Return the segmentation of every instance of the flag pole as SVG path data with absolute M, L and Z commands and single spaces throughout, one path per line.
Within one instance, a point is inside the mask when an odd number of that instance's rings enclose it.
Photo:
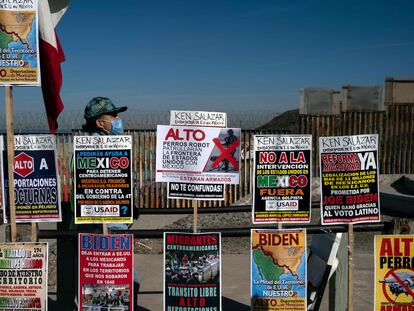
M 11 85 L 6 85 L 5 88 L 6 112 L 7 145 L 8 169 L 9 202 L 10 210 L 11 237 L 10 238 L 11 242 L 15 242 L 17 238 L 17 232 L 15 212 L 14 182 L 14 133 L 13 110 L 13 90 Z

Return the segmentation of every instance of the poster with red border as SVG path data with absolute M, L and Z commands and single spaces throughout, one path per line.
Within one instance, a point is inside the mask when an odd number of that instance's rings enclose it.
M 224 200 L 224 184 L 213 183 L 209 184 L 187 183 L 173 183 L 169 182 L 167 186 L 167 198 L 172 199 L 182 199 L 205 200 Z M 180 111 L 172 110 L 170 113 L 170 125 L 196 126 L 225 128 L 227 125 L 227 114 L 222 112 L 191 111 Z
M 319 137 L 321 201 L 321 219 L 322 225 L 333 224 L 364 223 L 380 221 L 379 183 L 378 140 L 378 134 L 366 134 L 362 135 Z
M 391 311 L 398 310 L 403 311 L 414 310 L 414 235 L 376 235 L 374 242 L 375 256 L 374 254 L 375 267 L 374 271 L 375 275 L 374 282 L 374 311 Z
M 198 127 L 180 126 L 158 125 L 157 130 L 156 174 L 156 182 L 193 182 L 207 184 L 215 183 L 232 184 L 238 184 L 240 171 L 240 140 L 241 130 L 238 128 L 220 128 Z
M 107 308 L 107 310 L 116 310 L 133 311 L 133 267 L 134 257 L 133 246 L 134 242 L 132 234 L 85 234 L 81 233 L 79 236 L 79 278 L 78 290 L 79 304 L 78 311 L 91 310 L 96 310 L 93 308 Z
M 0 244 L 0 311 L 14 310 L 35 311 L 43 311 L 48 310 L 47 302 L 48 282 L 48 243 L 6 243 Z
M 312 135 L 254 135 L 253 195 L 253 207 L 252 220 L 254 224 L 263 223 L 309 223 L 311 216 L 311 165 Z

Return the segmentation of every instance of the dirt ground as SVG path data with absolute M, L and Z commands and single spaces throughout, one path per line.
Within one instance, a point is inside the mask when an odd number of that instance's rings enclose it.
M 250 310 L 250 237 L 240 238 L 222 238 L 222 284 L 223 310 Z M 141 242 L 152 248 L 151 250 L 139 248 L 140 254 L 135 255 L 135 265 L 139 272 L 141 284 L 141 293 L 139 297 L 139 304 L 142 310 L 162 310 L 163 302 L 163 284 L 162 239 L 153 239 L 151 240 L 141 240 Z M 363 233 L 355 233 L 355 251 L 353 259 L 354 277 L 354 288 L 353 292 L 354 298 L 354 310 L 371 310 L 374 299 L 374 261 L 373 257 L 374 247 L 374 235 L 381 232 L 365 232 Z M 210 215 L 206 214 L 199 215 L 199 226 L 203 228 L 214 227 L 241 227 L 251 224 L 251 213 L 235 213 L 231 214 Z M 144 229 L 163 228 L 191 228 L 192 222 L 192 215 L 186 216 L 153 216 L 148 215 L 141 218 L 134 226 Z M 328 311 L 328 288 L 325 293 L 321 311 Z M 348 246 L 341 243 L 342 248 Z M 316 223 L 318 217 L 313 217 Z

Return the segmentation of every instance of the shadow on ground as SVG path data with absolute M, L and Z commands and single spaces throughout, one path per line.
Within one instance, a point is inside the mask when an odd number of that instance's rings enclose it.
M 250 306 L 246 305 L 226 297 L 223 297 L 222 300 L 222 307 L 224 311 L 230 311 L 234 310 L 241 311 L 250 311 Z
M 226 297 L 223 297 L 222 300 L 222 310 L 225 311 L 235 311 L 233 310 L 242 311 L 250 311 L 250 306 L 243 304 L 240 303 L 234 300 L 230 299 Z M 146 308 L 139 306 L 139 307 L 138 311 L 156 311 L 154 310 L 150 310 Z

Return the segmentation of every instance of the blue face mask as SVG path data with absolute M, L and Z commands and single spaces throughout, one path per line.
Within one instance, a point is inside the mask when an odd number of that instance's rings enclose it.
M 116 119 L 111 121 L 112 127 L 108 134 L 111 135 L 122 135 L 124 131 L 123 127 L 123 123 L 121 119 Z

